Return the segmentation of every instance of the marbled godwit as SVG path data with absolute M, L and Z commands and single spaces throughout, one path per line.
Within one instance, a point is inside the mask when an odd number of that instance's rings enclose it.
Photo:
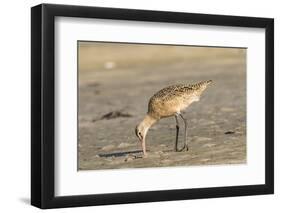
M 188 150 L 187 137 L 187 123 L 186 119 L 182 116 L 181 111 L 185 110 L 190 104 L 196 101 L 199 101 L 202 93 L 213 80 L 209 80 L 207 81 L 203 81 L 195 84 L 185 85 L 174 85 L 164 88 L 153 95 L 150 99 L 148 105 L 148 110 L 147 114 L 143 120 L 140 124 L 136 126 L 135 132 L 140 141 L 142 146 L 143 154 L 146 155 L 146 148 L 145 139 L 148 131 L 151 126 L 161 119 L 166 117 L 175 116 L 176 124 L 176 140 L 174 150 L 179 151 Z M 184 122 L 185 127 L 184 142 L 184 146 L 180 149 L 178 149 L 178 138 L 179 128 L 178 115 Z

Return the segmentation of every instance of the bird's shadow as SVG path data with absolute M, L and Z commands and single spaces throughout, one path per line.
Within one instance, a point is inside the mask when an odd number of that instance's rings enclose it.
M 112 153 L 108 153 L 98 154 L 99 157 L 105 157 L 103 158 L 114 157 L 123 157 L 127 155 L 134 154 L 142 153 L 142 150 L 133 150 L 133 151 L 117 152 Z

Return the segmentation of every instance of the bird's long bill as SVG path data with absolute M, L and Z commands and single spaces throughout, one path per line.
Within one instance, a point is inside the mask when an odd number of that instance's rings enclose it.
M 145 138 L 144 138 L 141 140 L 141 144 L 144 157 L 146 154 L 146 149 Z

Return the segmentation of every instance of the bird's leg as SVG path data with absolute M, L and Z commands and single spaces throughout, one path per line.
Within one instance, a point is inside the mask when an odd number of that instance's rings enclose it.
M 187 120 L 181 115 L 183 114 L 179 114 L 182 119 L 183 119 L 185 127 L 184 140 L 184 145 L 183 148 L 179 151 L 184 151 L 182 150 L 188 151 L 187 136 Z
M 174 150 L 176 153 L 178 150 L 177 146 L 178 144 L 178 139 L 179 127 L 178 116 L 176 113 L 175 117 L 176 123 L 176 140 Z

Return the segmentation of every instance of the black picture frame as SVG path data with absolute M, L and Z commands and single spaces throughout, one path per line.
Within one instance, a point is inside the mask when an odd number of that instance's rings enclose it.
M 132 203 L 161 201 L 206 198 L 268 194 L 274 193 L 274 20 L 270 18 L 264 18 L 233 16 L 201 14 L 157 11 L 122 9 L 95 7 L 42 4 L 31 8 L 31 204 L 37 207 L 45 209 L 50 208 L 70 207 L 113 204 Z M 55 108 L 54 61 L 55 57 L 54 50 L 54 21 L 57 16 L 69 17 L 92 18 L 154 22 L 230 26 L 257 28 L 264 28 L 266 33 L 265 64 L 266 115 L 265 154 L 265 184 L 257 185 L 235 186 L 216 187 L 210 188 L 185 189 L 121 193 L 64 196 L 55 197 L 54 193 L 55 185 L 54 155 L 55 115 Z

